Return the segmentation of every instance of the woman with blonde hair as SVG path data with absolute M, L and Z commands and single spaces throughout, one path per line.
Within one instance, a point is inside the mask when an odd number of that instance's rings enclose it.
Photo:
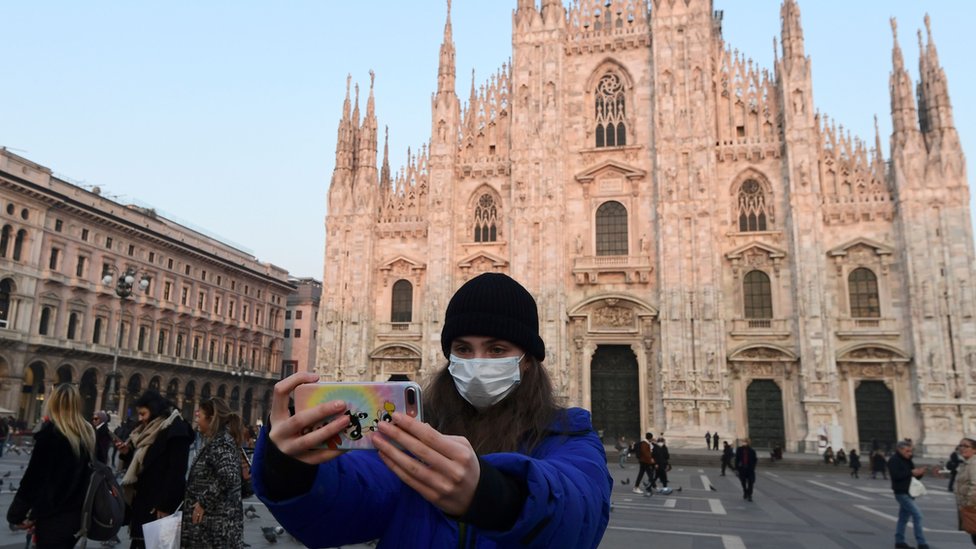
M 87 488 L 88 464 L 93 459 L 95 448 L 95 431 L 82 412 L 82 401 L 78 388 L 66 383 L 56 386 L 47 401 L 47 414 L 49 418 L 35 435 L 34 449 L 20 486 L 8 511 L 7 518 L 10 524 L 23 529 L 34 527 L 38 548 L 71 548 L 77 540 L 75 536 L 81 524 L 81 509 Z
M 205 548 L 218 547 L 232 549 L 243 547 L 243 517 L 241 491 L 240 447 L 232 433 L 232 427 L 241 421 L 222 399 L 216 398 L 201 403 L 196 413 L 196 425 L 205 442 L 190 468 L 183 505 L 183 522 L 181 536 L 181 548 Z

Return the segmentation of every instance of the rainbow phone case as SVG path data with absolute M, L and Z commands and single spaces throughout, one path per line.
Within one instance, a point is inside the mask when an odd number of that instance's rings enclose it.
M 380 421 L 391 421 L 392 412 L 408 413 L 415 409 L 417 419 L 422 421 L 421 400 L 421 387 L 415 382 L 335 382 L 331 383 L 323 382 L 299 385 L 295 390 L 294 397 L 296 411 L 306 409 L 327 401 L 340 400 L 346 402 L 347 408 L 343 415 L 349 415 L 351 422 L 349 427 L 327 442 L 326 446 L 331 449 L 350 450 L 375 449 L 367 433 L 375 431 Z M 310 427 L 309 431 L 319 428 L 339 417 L 331 416 L 320 423 Z M 415 395 L 415 403 L 408 403 L 410 391 Z

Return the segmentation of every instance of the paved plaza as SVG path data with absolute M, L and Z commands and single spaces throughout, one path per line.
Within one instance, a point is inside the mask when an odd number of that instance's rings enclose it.
M 670 475 L 672 494 L 646 497 L 631 492 L 638 469 L 632 459 L 623 470 L 613 459 L 609 466 L 614 479 L 612 519 L 601 548 L 665 547 L 669 549 L 877 549 L 892 547 L 897 506 L 891 494 L 889 482 L 862 474 L 859 480 L 851 479 L 845 467 L 819 466 L 809 460 L 795 468 L 781 463 L 771 466 L 765 461 L 759 466 L 753 503 L 743 501 L 737 478 L 730 474 L 722 478 L 717 467 L 685 466 L 675 462 Z M 932 549 L 943 549 L 973 547 L 966 535 L 956 531 L 954 498 L 946 490 L 946 479 L 925 479 L 930 493 L 919 500 L 926 522 L 926 534 Z M 280 547 L 303 547 L 287 534 L 278 537 L 274 545 L 264 538 L 261 528 L 278 526 L 260 502 L 251 497 L 244 505 L 255 505 L 259 517 L 245 522 L 245 541 L 253 548 Z M 12 487 L 19 483 L 27 457 L 5 455 L 0 461 L 0 477 L 4 480 L 0 494 L 0 512 L 5 514 L 13 497 Z M 0 532 L 0 549 L 24 548 L 25 534 L 3 528 Z M 129 546 L 123 529 L 119 549 Z M 91 542 L 88 547 L 100 547 L 99 542 Z

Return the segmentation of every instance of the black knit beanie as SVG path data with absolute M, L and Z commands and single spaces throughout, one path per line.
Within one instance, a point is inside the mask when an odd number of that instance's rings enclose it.
M 545 346 L 539 334 L 539 323 L 536 302 L 525 288 L 509 276 L 498 273 L 485 273 L 468 281 L 457 290 L 447 307 L 441 338 L 442 349 L 445 357 L 449 357 L 451 343 L 456 337 L 469 336 L 492 337 L 510 341 L 541 362 L 545 357 Z

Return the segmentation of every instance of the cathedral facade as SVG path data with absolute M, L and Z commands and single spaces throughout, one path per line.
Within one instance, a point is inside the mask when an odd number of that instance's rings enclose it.
M 455 91 L 455 57 L 449 6 L 431 111 L 431 138 L 394 173 L 379 152 L 372 82 L 364 113 L 347 91 L 339 131 L 330 192 L 316 368 L 329 380 L 384 380 L 397 373 L 419 380 L 445 364 L 439 342 L 444 310 L 456 287 L 483 271 L 505 272 L 523 283 L 538 300 L 547 367 L 563 403 L 589 408 L 605 439 L 665 431 L 671 444 L 696 441 L 707 431 L 753 439 L 754 445 L 810 453 L 828 441 L 836 447 L 883 447 L 908 436 L 927 454 L 946 454 L 964 433 L 976 432 L 976 269 L 965 162 L 953 121 L 946 81 L 930 32 L 920 58 L 920 82 L 913 82 L 904 67 L 895 22 L 890 83 L 893 129 L 887 161 L 877 131 L 872 144 L 852 138 L 814 110 L 811 59 L 806 56 L 798 2 L 783 0 L 778 54 L 772 71 L 762 71 L 727 47 L 711 0 L 577 0 L 567 7 L 559 0 L 519 0 L 513 16 L 512 58 L 462 103 Z

